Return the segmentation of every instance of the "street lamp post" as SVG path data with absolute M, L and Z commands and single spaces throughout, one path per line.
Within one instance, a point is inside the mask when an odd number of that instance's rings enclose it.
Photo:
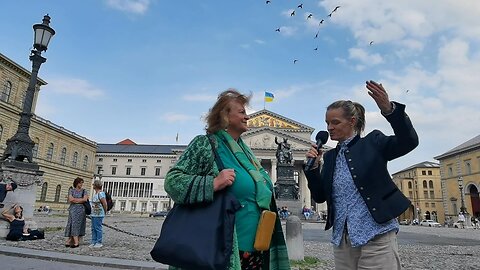
M 35 144 L 29 135 L 29 131 L 32 117 L 32 106 L 35 95 L 38 74 L 41 64 L 45 62 L 46 58 L 42 57 L 41 52 L 46 51 L 51 38 L 56 33 L 49 25 L 50 21 L 50 17 L 45 15 L 42 23 L 33 25 L 34 33 L 34 44 L 29 58 L 32 62 L 32 69 L 29 84 L 24 99 L 17 130 L 14 136 L 7 140 L 6 148 L 0 160 L 0 182 L 9 183 L 15 183 L 20 187 L 16 191 L 5 198 L 4 203 L 7 208 L 9 204 L 17 203 L 23 206 L 23 216 L 28 227 L 33 229 L 37 227 L 36 223 L 33 220 L 33 214 L 36 195 L 36 186 L 43 184 L 43 173 L 37 163 L 33 162 L 33 149 Z M 5 237 L 9 230 L 7 222 L 0 221 L 0 237 Z
M 32 140 L 28 135 L 32 116 L 32 106 L 36 88 L 38 73 L 40 67 L 47 59 L 41 56 L 42 51 L 46 51 L 51 38 L 56 32 L 49 26 L 50 20 L 49 16 L 45 15 L 42 23 L 33 25 L 34 33 L 34 47 L 29 58 L 32 62 L 32 70 L 30 79 L 23 105 L 23 109 L 20 114 L 20 118 L 16 134 L 11 138 L 7 140 L 7 146 L 2 158 L 3 161 L 8 159 L 23 162 L 26 158 L 29 163 L 32 163 L 34 142 Z
M 461 203 L 460 212 L 465 215 L 467 213 L 465 205 L 465 202 L 463 190 L 464 189 L 463 182 L 463 177 L 460 176 L 458 179 L 458 184 L 460 193 Z

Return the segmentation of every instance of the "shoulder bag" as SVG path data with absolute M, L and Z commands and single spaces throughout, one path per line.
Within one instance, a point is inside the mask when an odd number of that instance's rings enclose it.
M 90 215 L 91 213 L 91 209 L 92 211 L 90 201 L 87 199 L 84 203 L 83 201 L 83 205 L 85 209 L 85 213 L 86 215 Z M 84 197 L 85 191 L 84 189 L 82 192 L 82 198 Z
M 186 269 L 199 270 L 223 270 L 228 269 L 233 246 L 233 235 L 235 220 L 235 212 L 241 208 L 240 204 L 233 194 L 226 189 L 215 192 L 213 201 L 207 204 L 175 204 L 165 219 L 161 229 L 160 235 L 150 253 L 152 257 L 155 261 L 169 265 Z M 224 165 L 217 153 L 213 139 L 210 135 L 207 135 L 211 144 L 217 165 L 220 171 L 224 169 Z M 191 191 L 194 180 L 192 181 L 186 196 L 192 196 Z M 203 181 L 207 180 L 203 175 Z

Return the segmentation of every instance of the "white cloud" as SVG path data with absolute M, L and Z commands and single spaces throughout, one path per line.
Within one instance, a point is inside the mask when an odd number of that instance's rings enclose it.
M 256 43 L 262 45 L 266 43 L 264 40 L 257 39 L 253 41 Z
M 107 5 L 113 8 L 118 10 L 136 14 L 144 14 L 148 9 L 151 2 L 151 0 L 106 0 Z
M 166 112 L 168 113 L 164 113 L 161 117 L 161 119 L 169 123 L 175 123 L 188 121 L 194 119 L 196 119 L 196 117 L 192 117 L 194 116 L 179 113 L 171 112 Z
M 378 53 L 370 54 L 365 50 L 360 48 L 350 48 L 349 51 L 349 58 L 352 59 L 360 61 L 363 65 L 372 66 L 377 65 L 383 63 L 383 59 L 382 58 Z
M 90 99 L 97 99 L 103 96 L 105 91 L 98 87 L 91 84 L 87 81 L 82 79 L 70 78 L 60 78 L 56 79 L 50 79 L 49 84 L 43 87 L 44 91 L 54 92 L 56 93 L 68 95 L 78 96 Z
M 297 27 L 289 26 L 281 26 L 280 29 L 280 34 L 284 36 L 293 36 L 298 30 L 298 28 Z

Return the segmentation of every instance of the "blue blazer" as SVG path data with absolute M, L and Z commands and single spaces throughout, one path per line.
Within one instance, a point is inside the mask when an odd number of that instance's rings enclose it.
M 392 127 L 395 135 L 387 136 L 378 130 L 374 130 L 362 138 L 358 135 L 347 145 L 348 149 L 344 152 L 354 183 L 367 206 L 374 220 L 378 223 L 383 223 L 397 217 L 407 209 L 412 202 L 400 191 L 392 180 L 387 168 L 387 162 L 404 155 L 413 150 L 418 144 L 418 137 L 409 118 L 405 112 L 405 105 L 395 102 L 395 110 L 385 117 Z M 333 149 L 323 153 L 323 165 L 305 172 L 310 190 L 314 200 L 318 203 L 327 202 L 328 215 L 325 230 L 332 228 L 335 209 L 332 200 L 332 187 L 334 170 L 338 149 Z

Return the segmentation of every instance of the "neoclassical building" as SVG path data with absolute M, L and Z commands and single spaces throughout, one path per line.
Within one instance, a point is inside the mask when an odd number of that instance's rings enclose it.
M 98 144 L 98 147 L 95 160 L 96 164 L 96 175 L 101 177 L 106 190 L 111 193 L 115 203 L 114 211 L 145 212 L 164 210 L 168 209 L 172 204 L 163 187 L 165 176 L 169 169 L 183 152 L 187 145 L 139 145 L 128 139 L 116 144 Z M 277 142 L 287 139 L 293 151 L 294 178 L 300 189 L 300 200 L 303 205 L 315 207 L 319 211 L 325 210 L 324 205 L 317 205 L 311 200 L 311 196 L 306 183 L 306 179 L 302 171 L 302 166 L 305 158 L 305 154 L 311 145 L 311 138 L 314 128 L 308 126 L 270 111 L 266 110 L 261 110 L 250 115 L 248 123 L 249 130 L 242 135 L 244 142 L 249 145 L 275 183 L 277 178 L 276 173 L 277 163 L 276 156 Z
M 399 217 L 399 220 L 407 219 L 411 221 L 417 219 L 420 221 L 424 219 L 431 219 L 440 223 L 443 224 L 445 220 L 441 185 L 439 164 L 434 162 L 425 161 L 406 168 L 393 174 L 392 179 L 405 196 L 412 202 L 411 206 Z
M 480 217 L 480 200 L 479 196 L 480 184 L 480 135 L 471 139 L 444 153 L 435 157 L 440 163 L 440 171 L 442 187 L 443 206 L 446 216 L 455 220 L 463 204 L 468 215 Z
M 40 165 L 40 170 L 44 171 L 44 182 L 41 187 L 37 187 L 37 205 L 47 205 L 54 209 L 66 209 L 68 189 L 72 184 L 74 178 L 81 177 L 85 180 L 85 186 L 90 188 L 93 171 L 96 146 L 95 142 L 35 115 L 36 102 L 39 95 L 41 86 L 46 85 L 45 81 L 38 78 L 32 108 L 33 116 L 29 133 L 30 137 L 35 143 L 33 151 L 33 161 Z M 25 95 L 29 82 L 31 73 L 4 55 L 0 53 L 0 156 L 6 150 L 6 141 L 16 133 Z

